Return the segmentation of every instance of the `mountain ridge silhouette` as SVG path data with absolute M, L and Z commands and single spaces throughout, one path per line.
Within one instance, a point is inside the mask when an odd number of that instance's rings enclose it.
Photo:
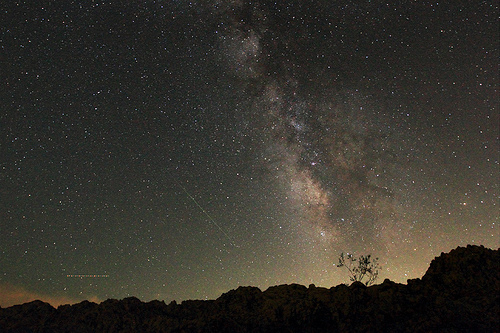
M 121 300 L 109 299 L 99 304 L 85 301 L 72 305 L 61 305 L 57 309 L 40 300 L 0 309 L 0 333 L 59 332 L 241 332 L 500 332 L 500 251 L 474 245 L 466 247 L 458 247 L 433 259 L 426 273 L 421 279 L 409 279 L 406 284 L 395 283 L 387 279 L 382 283 L 368 287 L 357 281 L 349 286 L 343 284 L 328 288 L 295 284 L 274 286 L 262 291 L 256 287 L 247 286 L 228 291 L 215 300 L 188 300 L 178 304 L 174 300 L 169 304 L 157 300 L 143 302 L 133 296 Z

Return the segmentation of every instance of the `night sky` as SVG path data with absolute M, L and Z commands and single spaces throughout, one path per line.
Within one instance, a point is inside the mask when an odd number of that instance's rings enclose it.
M 144 301 L 161 300 L 212 299 L 243 284 L 265 288 L 287 282 L 328 287 L 349 281 L 344 270 L 334 266 L 341 251 L 379 257 L 382 268 L 379 278 L 402 282 L 422 276 L 435 255 L 470 243 L 497 249 L 500 245 L 499 194 L 498 2 L 461 0 L 435 1 L 348 1 L 312 0 L 266 1 L 169 0 L 89 1 L 2 1 L 0 12 L 0 306 L 7 306 L 39 298 L 55 305 L 88 299 L 94 301 L 135 296 Z

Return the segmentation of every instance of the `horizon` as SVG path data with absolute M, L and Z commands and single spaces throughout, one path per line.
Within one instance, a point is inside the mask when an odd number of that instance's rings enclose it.
M 2 286 L 0 284 L 0 295 L 3 295 L 0 299 L 0 308 L 6 308 L 17 305 L 21 305 L 37 301 L 41 301 L 49 304 L 54 308 L 64 305 L 74 305 L 83 302 L 89 302 L 99 304 L 109 300 L 119 300 L 121 301 L 127 298 L 134 298 L 144 303 L 155 301 L 159 301 L 168 304 L 172 303 L 181 304 L 185 301 L 200 301 L 215 300 L 231 291 L 241 288 L 245 288 L 249 287 L 253 288 L 257 288 L 262 292 L 274 287 L 294 285 L 299 285 L 308 288 L 314 287 L 315 288 L 331 289 L 343 285 L 350 286 L 355 283 L 359 283 L 361 281 L 349 281 L 328 287 L 324 286 L 317 286 L 314 284 L 310 284 L 307 286 L 300 284 L 292 283 L 267 286 L 266 288 L 261 288 L 254 286 L 247 286 L 241 285 L 234 289 L 227 290 L 218 296 L 212 299 L 203 298 L 203 299 L 166 300 L 160 299 L 142 300 L 135 296 L 131 295 L 120 299 L 110 298 L 102 300 L 94 299 L 73 300 L 68 302 L 62 301 L 65 298 L 60 298 L 46 295 L 39 298 L 34 298 L 35 294 L 24 291 L 21 294 L 27 299 L 21 303 L 3 305 L 2 302 L 5 299 L 9 300 L 13 290 L 20 290 L 12 286 L 8 291 L 2 290 Z M 412 279 L 409 279 L 405 282 L 396 282 L 386 278 L 382 281 L 376 278 L 375 282 L 369 285 L 363 284 L 368 288 L 382 284 L 387 280 L 399 284 L 408 285 L 408 280 L 412 280 L 416 279 L 421 280 L 423 276 Z M 452 249 L 448 252 L 444 252 L 434 258 L 433 260 L 456 249 L 469 247 L 472 244 L 469 244 L 464 247 L 459 246 L 456 248 Z M 14 292 L 19 299 L 19 292 Z M 485 247 L 486 249 L 495 250 L 487 247 Z M 484 247 L 483 245 L 475 245 L 477 246 Z

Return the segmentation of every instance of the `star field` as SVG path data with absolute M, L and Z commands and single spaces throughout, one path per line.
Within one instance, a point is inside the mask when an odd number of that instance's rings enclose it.
M 243 284 L 265 288 L 286 282 L 329 287 L 349 281 L 344 272 L 333 265 L 341 251 L 378 256 L 383 267 L 379 277 L 401 282 L 422 276 L 433 257 L 465 244 L 479 244 L 496 249 L 500 246 L 499 216 L 498 5 L 492 1 L 348 1 L 340 3 L 327 1 L 148 1 L 115 2 L 97 1 L 46 2 L 13 1 L 0 5 L 1 78 L 0 101 L 0 286 L 0 307 L 38 298 L 56 304 L 134 296 L 146 301 L 214 298 Z

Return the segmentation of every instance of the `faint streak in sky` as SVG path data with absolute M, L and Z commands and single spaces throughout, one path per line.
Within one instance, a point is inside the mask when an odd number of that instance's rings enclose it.
M 94 274 L 69 274 L 65 277 L 74 278 L 108 278 L 109 276 L 110 275 Z
M 225 232 L 222 228 L 208 213 L 197 201 L 186 189 L 186 188 L 176 181 L 176 182 L 182 189 L 186 194 L 196 205 L 207 217 L 226 237 L 229 241 L 231 245 L 236 246 L 229 235 Z

